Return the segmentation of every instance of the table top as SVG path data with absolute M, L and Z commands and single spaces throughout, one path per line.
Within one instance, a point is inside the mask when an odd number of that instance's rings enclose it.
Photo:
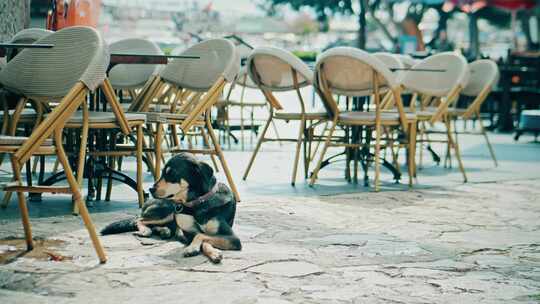
M 6 56 L 6 50 L 9 49 L 30 48 L 51 48 L 55 46 L 51 44 L 37 44 L 17 43 L 0 43 L 0 57 L 2 57 Z

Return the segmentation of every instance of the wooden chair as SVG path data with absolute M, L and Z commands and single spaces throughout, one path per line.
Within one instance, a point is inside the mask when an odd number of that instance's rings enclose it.
M 417 142 L 421 143 L 425 142 L 429 144 L 433 143 L 442 142 L 447 144 L 447 155 L 450 155 L 451 150 L 454 150 L 465 183 L 467 179 L 466 173 L 461 158 L 459 147 L 452 134 L 451 121 L 449 118 L 448 109 L 453 106 L 462 90 L 468 82 L 469 76 L 469 71 L 466 59 L 461 55 L 451 52 L 444 52 L 429 57 L 423 60 L 412 67 L 413 70 L 407 72 L 401 81 L 402 88 L 415 93 L 421 96 L 420 103 L 417 107 L 412 103 L 410 110 L 416 114 L 419 125 L 419 129 Z M 429 125 L 432 125 L 438 122 L 444 123 L 446 139 L 434 139 L 429 137 L 429 134 L 440 133 L 429 129 Z M 420 166 L 422 163 L 422 148 L 420 151 Z
M 450 117 L 454 122 L 459 119 L 466 121 L 476 119 L 480 127 L 480 132 L 459 132 L 454 124 L 455 133 L 463 133 L 483 135 L 495 166 L 497 166 L 497 162 L 494 150 L 490 142 L 483 124 L 480 110 L 482 105 L 485 101 L 493 88 L 496 84 L 499 78 L 499 73 L 497 64 L 491 60 L 484 59 L 475 61 L 469 64 L 470 77 L 468 82 L 461 92 L 461 95 L 470 97 L 475 99 L 465 108 L 458 108 L 456 102 L 454 107 L 450 107 L 448 110 Z M 456 143 L 458 139 L 456 135 Z
M 358 154 L 358 148 L 362 146 L 370 146 L 371 142 L 346 142 L 333 140 L 333 135 L 337 127 L 345 127 L 362 126 L 368 128 L 368 134 L 375 133 L 374 157 L 375 175 L 375 191 L 379 191 L 380 159 L 380 152 L 382 145 L 382 127 L 391 128 L 399 128 L 406 134 L 408 157 L 409 185 L 412 186 L 414 167 L 415 144 L 416 134 L 416 118 L 414 114 L 406 114 L 401 101 L 400 88 L 395 76 L 380 60 L 364 51 L 349 47 L 335 47 L 321 54 L 317 60 L 315 72 L 315 85 L 331 120 L 331 124 L 319 160 L 311 177 L 310 185 L 314 185 L 326 153 L 329 147 L 334 146 L 353 148 Z M 374 111 L 366 112 L 341 112 L 334 98 L 334 94 L 348 96 L 372 96 L 374 103 Z M 398 109 L 398 113 L 383 112 L 381 106 L 381 97 L 384 92 L 392 92 Z M 355 162 L 355 173 L 357 170 L 357 162 Z
M 11 160 L 14 177 L 14 183 L 4 188 L 4 190 L 17 192 L 28 251 L 33 247 L 32 234 L 24 192 L 71 193 L 88 232 L 100 261 L 104 264 L 106 257 L 80 191 L 80 186 L 70 166 L 63 144 L 63 127 L 79 106 L 84 104 L 88 92 L 95 89 L 103 82 L 108 64 L 108 54 L 105 44 L 96 30 L 88 27 L 69 27 L 39 40 L 40 43 L 47 43 L 55 45 L 52 49 L 25 49 L 12 59 L 0 73 L 0 82 L 6 90 L 14 91 L 21 95 L 21 103 L 25 103 L 28 99 L 45 102 L 53 100 L 60 100 L 54 109 L 36 128 L 28 138 L 22 137 L 4 136 L 0 138 L 0 151 L 11 154 Z M 65 187 L 25 186 L 22 181 L 20 171 L 22 165 L 34 155 L 55 154 L 64 168 L 69 186 Z M 54 143 L 46 139 L 54 134 Z
M 153 124 L 155 131 L 151 150 L 154 154 L 154 178 L 159 179 L 164 153 L 187 151 L 192 153 L 209 155 L 218 157 L 232 191 L 239 202 L 240 198 L 217 137 L 214 132 L 211 119 L 211 109 L 219 99 L 226 82 L 233 82 L 239 70 L 240 63 L 233 44 L 229 41 L 224 39 L 210 39 L 197 44 L 184 51 L 181 55 L 190 56 L 197 56 L 201 57 L 195 60 L 175 59 L 165 66 L 156 77 L 151 78 L 129 109 L 134 113 L 146 113 L 147 122 Z M 185 148 L 181 147 L 177 134 L 173 134 L 174 142 L 174 147 L 164 151 L 162 147 L 166 126 L 172 126 L 171 130 L 176 131 L 176 126 L 180 127 L 184 135 L 196 128 L 200 131 L 205 143 L 208 148 L 200 149 Z M 160 111 L 150 112 L 153 100 L 159 101 L 159 97 L 163 95 L 163 90 L 167 85 L 171 88 L 170 110 L 166 112 Z
M 327 112 L 314 113 L 306 112 L 306 107 L 300 89 L 312 84 L 313 74 L 309 67 L 297 57 L 293 54 L 283 49 L 272 47 L 261 47 L 254 50 L 248 59 L 247 66 L 249 76 L 260 89 L 271 106 L 270 109 L 269 117 L 261 133 L 258 141 L 244 174 L 243 179 L 246 180 L 258 152 L 263 142 L 272 141 L 291 141 L 296 143 L 296 148 L 292 174 L 291 179 L 291 185 L 295 186 L 298 165 L 302 144 L 304 144 L 304 168 L 305 178 L 307 178 L 309 168 L 310 154 L 307 150 L 307 143 L 308 137 L 304 135 L 311 126 L 313 121 L 321 121 L 327 119 Z M 295 138 L 270 138 L 266 137 L 266 133 L 273 120 L 290 121 L 298 121 L 300 125 L 298 131 L 298 136 Z M 279 100 L 274 96 L 273 92 L 286 92 L 293 91 L 297 93 L 300 110 L 298 111 L 285 110 Z

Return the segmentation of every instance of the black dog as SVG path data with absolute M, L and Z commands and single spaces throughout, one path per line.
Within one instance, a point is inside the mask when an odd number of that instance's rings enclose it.
M 222 255 L 220 250 L 241 250 L 241 242 L 232 230 L 236 209 L 236 201 L 230 190 L 226 185 L 216 182 L 212 168 L 205 163 L 198 161 L 191 153 L 180 153 L 169 160 L 163 169 L 161 177 L 149 191 L 155 199 L 149 200 L 143 207 L 141 218 L 121 221 L 113 223 L 102 230 L 103 235 L 131 231 L 137 231 L 140 236 L 150 236 L 152 233 L 151 226 L 163 236 L 171 235 L 170 229 L 175 229 L 175 235 L 181 241 L 189 245 L 184 250 L 184 256 L 193 256 L 198 254 L 202 251 L 211 261 L 217 263 L 221 261 Z

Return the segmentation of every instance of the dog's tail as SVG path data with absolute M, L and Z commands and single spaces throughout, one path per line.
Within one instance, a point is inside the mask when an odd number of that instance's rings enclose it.
M 101 235 L 106 235 L 122 233 L 127 232 L 137 231 L 137 219 L 135 216 L 134 218 L 121 220 L 111 223 L 101 230 Z

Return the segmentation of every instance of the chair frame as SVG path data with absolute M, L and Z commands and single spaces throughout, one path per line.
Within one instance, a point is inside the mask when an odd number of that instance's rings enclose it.
M 380 160 L 382 127 L 396 127 L 396 122 L 386 123 L 381 118 L 382 107 L 379 79 L 380 75 L 376 70 L 372 68 L 373 99 L 375 104 L 375 121 L 368 120 L 351 123 L 344 122 L 339 120 L 339 115 L 340 111 L 325 78 L 324 73 L 317 73 L 316 85 L 317 91 L 326 102 L 327 106 L 332 109 L 327 109 L 332 116 L 331 125 L 317 164 L 310 180 L 310 186 L 314 185 L 316 181 L 327 151 L 329 147 L 347 147 L 357 149 L 363 145 L 362 143 L 346 143 L 332 142 L 332 137 L 337 126 L 359 126 L 374 127 L 375 137 L 374 153 L 375 155 L 375 175 L 374 179 L 375 183 L 374 190 L 380 191 Z M 399 117 L 397 125 L 401 126 L 408 138 L 408 148 L 407 159 L 409 178 L 409 187 L 412 187 L 415 169 L 416 126 L 416 120 L 412 121 L 408 120 L 404 111 L 401 96 L 401 91 L 398 89 L 390 89 L 394 96 L 394 100 L 398 108 Z M 355 160 L 355 177 L 357 170 L 357 163 Z M 324 68 L 324 64 L 320 66 L 321 72 Z
M 17 192 L 18 199 L 25 236 L 27 246 L 27 250 L 33 250 L 33 244 L 32 233 L 26 201 L 24 192 L 55 193 L 71 193 L 74 201 L 78 208 L 82 219 L 85 226 L 88 231 L 91 240 L 100 262 L 105 263 L 107 258 L 88 212 L 80 190 L 79 184 L 71 168 L 65 151 L 63 147 L 63 129 L 66 122 L 69 118 L 83 102 L 86 97 L 88 90 L 84 83 L 78 81 L 66 95 L 61 100 L 58 105 L 35 129 L 30 136 L 22 145 L 17 147 L 9 146 L 0 146 L 0 152 L 12 153 L 11 160 L 15 181 L 15 185 L 9 186 L 4 189 L 7 191 Z M 52 154 L 57 155 L 59 161 L 65 169 L 67 181 L 70 187 L 23 186 L 20 172 L 24 163 L 30 159 L 34 154 Z M 53 149 L 44 149 L 42 146 L 46 139 L 52 135 L 54 136 L 54 145 Z

